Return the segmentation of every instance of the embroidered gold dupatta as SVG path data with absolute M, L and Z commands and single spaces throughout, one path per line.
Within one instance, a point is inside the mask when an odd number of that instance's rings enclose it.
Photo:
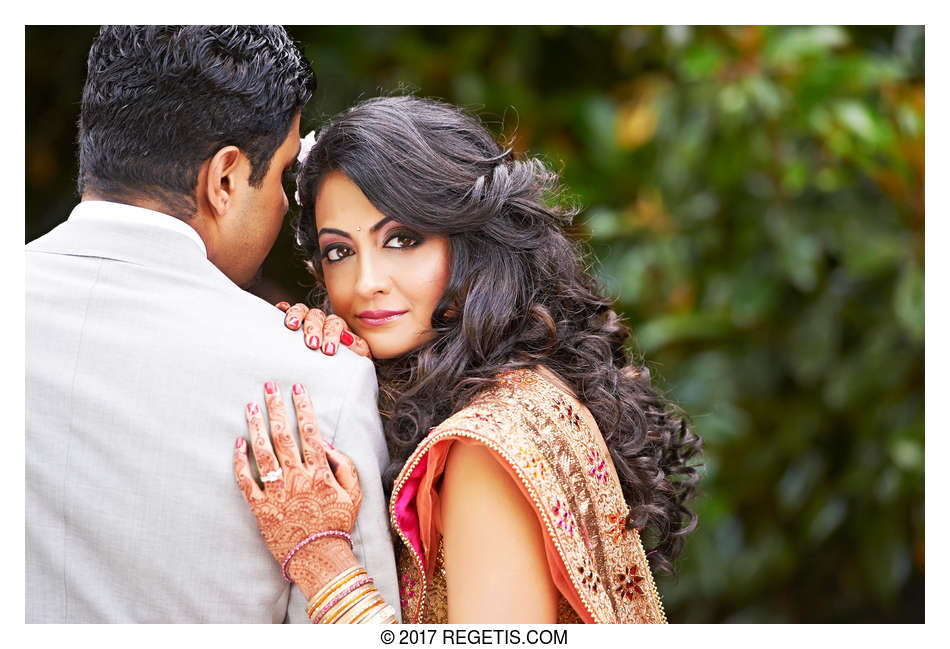
M 398 554 L 402 616 L 406 623 L 447 623 L 437 486 L 451 444 L 458 440 L 485 445 L 508 472 L 532 506 L 545 533 L 545 549 L 551 576 L 561 595 L 558 623 L 666 623 L 665 614 L 637 532 L 623 527 L 628 509 L 604 451 L 574 398 L 535 371 L 521 370 L 500 376 L 498 384 L 480 393 L 471 404 L 440 424 L 421 442 L 397 477 L 390 503 L 391 524 L 402 542 Z

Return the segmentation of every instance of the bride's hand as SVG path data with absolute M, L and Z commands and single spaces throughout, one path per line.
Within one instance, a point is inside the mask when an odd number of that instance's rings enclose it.
M 286 327 L 293 330 L 303 329 L 305 343 L 312 349 L 320 349 L 325 354 L 334 355 L 342 343 L 354 352 L 368 358 L 372 357 L 367 342 L 349 330 L 344 320 L 335 314 L 328 315 L 319 309 L 309 309 L 306 304 L 299 303 L 292 306 L 285 302 L 281 302 L 275 305 L 286 313 L 284 322 Z
M 266 431 L 263 413 L 255 402 L 248 404 L 245 411 L 255 461 L 261 475 L 271 478 L 261 486 L 252 477 L 245 438 L 237 438 L 234 456 L 234 471 L 238 484 L 257 521 L 271 554 L 282 564 L 296 545 L 314 533 L 330 530 L 349 533 L 355 522 L 362 498 L 356 469 L 349 458 L 325 442 L 318 431 L 310 397 L 301 384 L 294 385 L 292 396 L 302 448 L 302 457 L 288 425 L 287 413 L 279 391 L 272 381 L 265 384 L 265 397 L 271 434 Z M 358 563 L 344 538 L 328 536 L 311 542 L 301 548 L 287 565 L 288 574 L 309 599 L 329 580 Z

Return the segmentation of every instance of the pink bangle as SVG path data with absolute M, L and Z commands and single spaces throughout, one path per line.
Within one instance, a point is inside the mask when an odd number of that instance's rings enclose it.
M 318 539 L 331 536 L 341 538 L 347 541 L 351 549 L 353 546 L 351 536 L 344 532 L 336 530 L 329 530 L 321 532 L 315 533 L 306 538 L 296 545 L 289 553 L 285 560 L 283 561 L 281 569 L 283 577 L 288 583 L 293 583 L 287 571 L 287 566 L 295 554 L 302 548 L 309 543 Z
M 361 587 L 374 582 L 373 577 L 367 576 L 358 580 L 342 591 L 331 601 L 326 605 L 311 619 L 312 623 L 317 623 L 337 604 L 347 595 Z

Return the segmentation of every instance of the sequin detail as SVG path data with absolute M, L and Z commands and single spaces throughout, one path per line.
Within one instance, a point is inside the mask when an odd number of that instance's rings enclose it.
M 559 499 L 555 499 L 555 501 L 551 508 L 552 512 L 555 516 L 557 527 L 572 536 L 574 535 L 575 525 L 573 515 L 564 503 L 562 503 Z
M 402 573 L 400 579 L 400 601 L 401 605 L 404 609 L 408 607 L 410 601 L 416 597 L 415 587 L 417 583 L 410 571 L 407 570 Z
M 591 467 L 588 472 L 598 483 L 607 484 L 608 480 L 608 473 L 606 467 L 606 461 L 601 455 L 599 451 L 596 447 L 589 447 L 587 455 Z
M 503 386 L 524 385 L 529 385 L 536 382 L 536 378 L 526 370 L 513 370 L 499 375 L 498 380 L 498 384 Z
M 623 599 L 632 600 L 635 594 L 643 595 L 644 592 L 640 584 L 645 578 L 638 574 L 638 565 L 631 565 L 627 571 L 616 576 L 616 580 L 620 584 L 616 587 L 616 591 Z
M 581 565 L 577 566 L 577 571 L 580 576 L 582 585 L 592 592 L 596 593 L 600 584 L 600 577 L 594 569 L 594 563 L 590 557 L 585 557 L 585 562 Z
M 617 510 L 610 513 L 607 518 L 611 525 L 608 532 L 613 542 L 618 543 L 622 540 L 626 539 L 628 532 L 626 528 L 626 514 L 625 510 Z
M 447 623 L 446 589 L 440 538 L 436 547 L 427 549 L 427 557 L 417 557 L 407 531 L 399 529 L 394 506 L 416 467 L 433 449 L 456 440 L 484 444 L 518 482 L 548 540 L 548 560 L 561 574 L 558 623 L 589 621 L 604 623 L 666 623 L 665 614 L 636 529 L 626 529 L 628 508 L 592 417 L 578 401 L 535 371 L 519 370 L 501 375 L 496 384 L 482 391 L 464 408 L 433 429 L 412 455 L 396 481 L 389 513 L 400 541 L 397 564 L 417 583 L 402 582 L 404 623 Z M 429 474 L 418 488 L 437 490 L 441 473 Z M 430 566 L 424 576 L 421 572 L 422 565 Z M 432 534 L 432 529 L 412 533 Z M 436 521 L 435 514 L 425 518 Z
M 554 409 L 559 419 L 565 421 L 574 428 L 575 431 L 580 431 L 580 417 L 574 405 L 567 403 L 561 396 L 557 396 L 553 402 Z
M 518 450 L 523 459 L 522 465 L 532 478 L 537 479 L 542 479 L 546 476 L 547 468 L 541 455 L 532 449 L 524 445 L 520 445 Z

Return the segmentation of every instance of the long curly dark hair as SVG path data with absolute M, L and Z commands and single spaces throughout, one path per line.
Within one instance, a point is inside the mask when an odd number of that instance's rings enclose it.
M 561 206 L 556 176 L 539 159 L 515 157 L 510 148 L 502 148 L 477 118 L 454 106 L 411 96 L 372 98 L 345 111 L 322 128 L 297 178 L 302 217 L 297 226 L 297 240 L 318 283 L 311 302 L 330 310 L 322 280 L 314 219 L 315 200 L 323 177 L 332 170 L 343 171 L 381 213 L 423 233 L 448 236 L 453 266 L 446 290 L 432 316 L 434 339 L 400 358 L 377 362 L 384 429 L 393 461 L 383 475 L 388 494 L 403 464 L 429 430 L 460 409 L 505 370 L 544 366 L 560 378 L 591 411 L 610 451 L 630 512 L 626 526 L 641 529 L 654 570 L 675 572 L 673 564 L 697 518 L 685 503 L 694 495 L 701 440 L 690 431 L 683 415 L 651 388 L 649 370 L 632 359 L 624 344 L 630 333 L 587 272 L 584 248 L 566 234 L 577 209 Z

